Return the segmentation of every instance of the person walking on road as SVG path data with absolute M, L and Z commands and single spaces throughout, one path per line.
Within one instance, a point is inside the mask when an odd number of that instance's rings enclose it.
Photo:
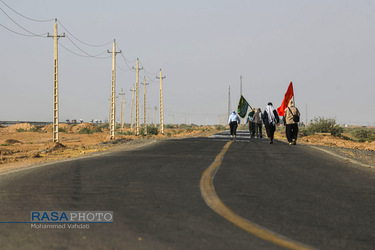
M 255 109 L 253 109 L 249 112 L 246 124 L 250 125 L 249 126 L 250 138 L 253 138 L 255 134 L 255 125 L 253 117 L 255 112 Z
M 256 112 L 255 110 L 255 112 L 253 118 L 253 119 L 255 126 L 255 136 L 258 138 L 262 138 L 262 125 L 261 110 L 259 107 Z
M 236 132 L 238 124 L 239 122 L 240 124 L 240 119 L 238 115 L 237 115 L 235 111 L 233 111 L 229 118 L 228 123 L 230 127 L 230 131 L 231 137 L 236 137 Z
M 273 108 L 273 104 L 270 102 L 269 102 L 264 111 L 262 117 L 264 123 L 266 128 L 267 135 L 269 139 L 269 143 L 273 145 L 274 133 L 276 130 L 276 124 L 278 127 L 279 123 L 279 117 L 276 110 Z
M 289 145 L 296 145 L 297 138 L 298 132 L 298 123 L 300 115 L 300 114 L 299 110 L 295 107 L 294 102 L 291 100 L 288 105 L 289 106 L 285 109 L 284 118 L 283 116 L 284 123 L 286 127 L 286 136 L 289 143 Z

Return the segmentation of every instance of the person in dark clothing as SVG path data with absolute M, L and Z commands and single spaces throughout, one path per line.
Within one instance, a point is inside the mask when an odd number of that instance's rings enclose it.
M 273 104 L 270 102 L 269 102 L 264 111 L 262 115 L 262 119 L 265 125 L 268 138 L 269 138 L 269 143 L 273 145 L 274 133 L 276 130 L 276 126 L 278 126 L 280 120 L 277 111 L 273 108 Z
M 253 119 L 255 126 L 255 136 L 259 138 L 262 138 L 262 125 L 261 110 L 259 107 L 256 112 L 254 114 Z
M 286 127 L 286 136 L 289 143 L 289 145 L 296 145 L 297 138 L 298 132 L 298 122 L 294 121 L 293 116 L 300 116 L 300 112 L 299 111 L 295 106 L 292 100 L 291 100 L 288 105 L 288 106 L 285 110 L 284 116 L 283 120 Z
M 253 118 L 255 111 L 255 109 L 253 109 L 249 112 L 248 116 L 247 121 L 247 123 L 249 126 L 250 137 L 253 138 L 255 134 L 255 124 Z

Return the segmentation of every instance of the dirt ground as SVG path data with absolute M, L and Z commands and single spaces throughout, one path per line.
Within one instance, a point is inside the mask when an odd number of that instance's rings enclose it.
M 59 144 L 53 143 L 52 125 L 41 127 L 34 127 L 27 123 L 23 123 L 5 127 L 0 127 L 0 172 L 21 168 L 36 164 L 41 164 L 84 155 L 96 152 L 101 152 L 113 150 L 120 147 L 124 150 L 130 149 L 156 142 L 161 140 L 186 137 L 203 136 L 209 136 L 213 134 L 217 131 L 209 127 L 205 130 L 194 130 L 188 131 L 181 129 L 164 129 L 164 135 L 135 136 L 131 135 L 116 135 L 115 140 L 111 142 L 109 130 L 105 128 L 100 132 L 89 134 L 83 134 L 78 132 L 85 128 L 93 131 L 97 126 L 87 123 L 76 125 L 61 124 L 58 126 L 67 132 L 59 132 Z M 131 130 L 127 129 L 124 132 Z
M 86 123 L 73 126 L 66 124 L 60 124 L 60 128 L 67 132 L 59 132 L 60 143 L 56 144 L 52 142 L 52 125 L 41 127 L 35 127 L 25 123 L 6 127 L 0 127 L 0 172 L 6 171 L 10 171 L 32 165 L 45 163 L 84 155 L 96 152 L 101 152 L 113 150 L 120 148 L 123 150 L 133 149 L 140 146 L 156 142 L 161 140 L 186 137 L 195 137 L 197 136 L 206 137 L 218 132 L 214 127 L 206 127 L 205 129 L 189 130 L 175 128 L 163 130 L 165 135 L 140 136 L 124 135 L 116 135 L 116 141 L 110 141 L 109 132 L 107 128 L 102 129 L 102 132 L 98 132 L 90 134 L 83 134 L 78 132 L 83 129 L 93 130 L 97 127 L 95 125 Z M 299 143 L 360 150 L 365 151 L 369 151 L 373 155 L 375 151 L 375 141 L 370 143 L 364 142 L 365 143 L 350 141 L 328 135 L 313 135 L 304 137 L 299 139 Z M 284 132 L 280 131 L 275 135 L 276 139 L 285 140 Z
M 348 140 L 346 140 L 340 137 L 335 137 L 331 135 L 323 134 L 314 134 L 316 135 L 311 135 L 298 138 L 299 143 L 307 144 L 312 145 L 317 145 L 333 147 L 347 148 L 352 149 L 356 149 L 370 151 L 375 151 L 375 141 L 374 141 L 370 143 L 366 141 L 367 142 L 359 142 Z M 278 139 L 281 139 L 286 140 L 285 133 L 280 131 L 274 136 Z

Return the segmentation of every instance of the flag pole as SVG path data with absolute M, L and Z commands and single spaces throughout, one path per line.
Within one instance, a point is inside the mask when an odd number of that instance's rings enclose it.
M 294 95 L 295 97 L 294 90 L 294 86 L 293 88 L 293 102 L 294 106 L 296 106 L 295 102 L 295 98 Z M 292 82 L 291 81 L 291 83 L 292 83 Z

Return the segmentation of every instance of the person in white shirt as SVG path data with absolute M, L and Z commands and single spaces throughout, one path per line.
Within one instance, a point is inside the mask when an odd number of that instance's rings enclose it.
M 230 131 L 231 137 L 236 137 L 236 132 L 238 125 L 239 122 L 240 124 L 240 119 L 238 115 L 237 115 L 235 111 L 233 111 L 229 118 L 228 123 L 230 127 Z

